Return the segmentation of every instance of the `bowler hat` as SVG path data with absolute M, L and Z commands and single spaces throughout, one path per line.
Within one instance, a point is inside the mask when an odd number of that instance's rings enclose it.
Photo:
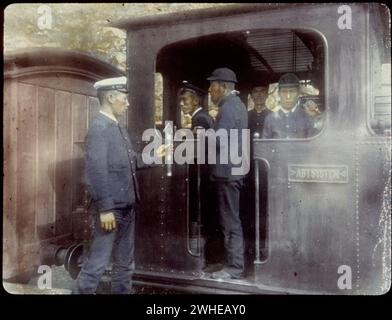
M 207 79 L 207 80 L 212 81 L 220 81 L 238 83 L 236 75 L 231 69 L 227 68 L 216 68 L 212 73 Z

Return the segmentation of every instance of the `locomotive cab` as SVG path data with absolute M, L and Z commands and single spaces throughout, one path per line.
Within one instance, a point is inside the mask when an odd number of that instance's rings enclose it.
M 276 29 L 262 29 L 250 30 L 246 29 L 237 31 L 214 34 L 187 39 L 170 44 L 160 49 L 156 57 L 156 72 L 158 76 L 155 81 L 155 89 L 162 92 L 162 100 L 155 101 L 155 128 L 164 128 L 169 121 L 177 129 L 184 127 L 184 118 L 179 106 L 178 93 L 184 79 L 207 91 L 209 83 L 206 79 L 213 69 L 219 66 L 229 67 L 236 72 L 239 82 L 236 87 L 242 100 L 246 103 L 250 102 L 249 95 L 253 87 L 261 85 L 271 88 L 270 96 L 276 97 L 276 83 L 282 74 L 294 71 L 301 79 L 305 89 L 317 87 L 324 89 L 324 46 L 322 37 L 315 32 L 304 30 Z M 169 168 L 174 172 L 169 178 L 162 171 L 161 180 L 173 182 L 178 186 L 178 181 L 185 181 L 182 192 L 171 189 L 163 190 L 168 198 L 164 201 L 170 204 L 174 201 L 175 207 L 162 218 L 162 225 L 166 224 L 168 216 L 173 215 L 173 219 L 180 219 L 179 214 L 183 216 L 185 225 L 184 244 L 188 248 L 185 256 L 198 261 L 190 271 L 194 275 L 205 278 L 204 267 L 210 258 L 216 262 L 224 262 L 223 248 L 219 229 L 215 230 L 216 243 L 212 253 L 205 245 L 207 235 L 203 233 L 204 221 L 217 220 L 217 215 L 213 189 L 209 189 L 208 207 L 200 208 L 202 188 L 207 186 L 200 185 L 200 172 L 197 178 L 192 173 L 196 165 L 174 164 Z M 254 164 L 248 174 L 246 185 L 241 194 L 241 213 L 245 242 L 246 277 L 244 283 L 254 283 L 254 261 L 266 260 L 268 255 L 267 244 L 267 166 L 259 165 L 258 191 L 263 193 L 258 199 L 258 239 L 255 243 L 256 223 L 255 209 Z M 210 102 L 209 95 L 205 95 L 203 103 L 204 110 L 210 111 L 217 107 Z M 319 108 L 323 109 L 323 96 L 319 94 L 311 97 L 318 102 Z M 178 200 L 179 192 L 184 198 L 182 205 Z M 182 143 L 179 139 L 174 145 Z M 170 199 L 174 196 L 177 201 Z M 163 246 L 157 242 L 156 246 Z M 169 169 L 165 166 L 164 171 Z

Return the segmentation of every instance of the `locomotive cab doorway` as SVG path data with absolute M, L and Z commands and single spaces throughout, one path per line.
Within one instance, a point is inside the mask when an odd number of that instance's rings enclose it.
M 223 33 L 189 39 L 171 44 L 161 49 L 156 58 L 155 90 L 157 95 L 155 101 L 155 125 L 163 134 L 169 122 L 173 125 L 173 131 L 187 126 L 186 119 L 180 110 L 179 95 L 182 81 L 185 80 L 207 91 L 209 83 L 206 79 L 216 67 L 228 67 L 236 73 L 239 82 L 236 88 L 240 93 L 240 98 L 250 110 L 252 102 L 250 95 L 253 87 L 264 86 L 274 89 L 270 85 L 276 83 L 283 73 L 294 72 L 299 78 L 319 88 L 323 78 L 323 49 L 322 42 L 317 34 L 303 30 L 274 29 L 268 30 L 262 29 Z M 139 266 L 153 272 L 180 273 L 197 277 L 203 276 L 203 269 L 210 258 L 206 256 L 208 250 L 205 246 L 206 235 L 203 231 L 205 216 L 217 215 L 213 195 L 213 189 L 209 189 L 208 207 L 201 210 L 200 206 L 203 184 L 200 183 L 200 171 L 196 165 L 178 164 L 174 163 L 170 165 L 163 165 L 149 178 L 156 181 L 159 193 L 154 199 L 149 195 L 149 202 L 158 204 L 152 212 L 159 210 L 154 218 L 148 215 L 147 210 L 143 214 L 143 233 L 148 227 L 155 236 L 151 239 L 151 250 L 145 250 L 137 255 L 140 261 Z M 268 222 L 268 198 L 275 195 L 271 195 L 274 186 L 268 185 L 268 162 L 254 158 L 241 195 L 241 218 L 244 232 L 246 273 L 243 281 L 253 283 L 255 274 L 254 266 L 268 259 L 268 238 L 270 226 Z M 224 261 L 224 250 L 222 245 L 221 249 L 216 249 L 212 254 L 214 262 Z M 215 108 L 206 94 L 202 106 L 208 112 Z M 217 241 L 214 248 L 219 248 L 220 240 L 219 230 L 215 230 Z M 155 219 L 157 227 L 152 231 L 151 219 Z M 175 147 L 183 141 L 174 140 Z M 154 255 L 153 251 L 161 253 Z M 253 136 L 251 143 L 253 149 Z

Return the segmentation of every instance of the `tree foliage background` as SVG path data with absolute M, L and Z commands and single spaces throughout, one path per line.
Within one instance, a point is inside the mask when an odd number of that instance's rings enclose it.
M 137 17 L 156 15 L 229 5 L 225 3 L 86 3 L 82 4 L 74 3 L 44 4 L 37 3 L 33 4 L 12 4 L 4 9 L 4 53 L 23 51 L 30 48 L 51 47 L 79 51 L 83 52 L 106 61 L 124 70 L 126 66 L 126 31 L 111 27 L 111 23 L 119 20 Z M 156 80 L 155 105 L 155 119 L 157 124 L 162 121 L 162 78 L 157 75 Z M 39 22 L 43 17 L 42 8 L 49 10 L 51 18 L 50 28 L 42 28 Z M 183 116 L 183 126 L 190 127 L 190 118 Z
M 4 12 L 4 49 L 5 53 L 12 51 L 40 47 L 54 47 L 85 52 L 109 62 L 125 70 L 126 60 L 126 31 L 110 27 L 110 23 L 121 19 L 151 15 L 156 15 L 181 11 L 219 6 L 228 4 L 200 3 L 93 3 L 79 4 L 75 3 L 63 4 L 49 4 L 44 5 L 50 8 L 52 18 L 51 28 L 42 30 L 39 26 L 38 21 L 42 14 L 39 9 L 43 4 L 13 4 L 7 7 Z

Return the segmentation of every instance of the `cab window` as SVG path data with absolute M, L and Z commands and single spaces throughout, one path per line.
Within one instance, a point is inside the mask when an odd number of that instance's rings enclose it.
M 289 123 L 274 123 L 269 126 L 270 132 L 267 138 L 287 139 L 309 138 L 318 134 L 324 126 L 325 121 L 324 100 L 324 56 L 325 46 L 323 41 L 319 35 L 311 31 L 282 29 L 258 29 L 216 34 L 189 39 L 171 44 L 161 49 L 157 56 L 156 63 L 156 72 L 162 73 L 163 85 L 163 106 L 162 121 L 169 120 L 174 121 L 177 128 L 189 126 L 190 119 L 183 115 L 178 105 L 178 93 L 183 79 L 207 91 L 210 83 L 205 79 L 217 67 L 226 66 L 235 72 L 239 81 L 236 88 L 240 93 L 241 100 L 251 109 L 259 110 L 252 98 L 252 90 L 256 87 L 264 87 L 267 91 L 262 107 L 273 113 L 278 113 L 282 108 L 282 96 L 278 84 L 281 76 L 288 73 L 294 74 L 298 79 L 297 93 L 284 96 L 286 100 L 293 100 L 293 104 L 298 106 L 297 111 L 298 115 Z M 208 93 L 203 102 L 203 106 L 213 118 L 217 115 L 218 109 L 211 101 Z M 256 128 L 259 132 L 259 138 L 263 137 L 263 128 Z M 278 130 L 279 125 L 282 130 Z

